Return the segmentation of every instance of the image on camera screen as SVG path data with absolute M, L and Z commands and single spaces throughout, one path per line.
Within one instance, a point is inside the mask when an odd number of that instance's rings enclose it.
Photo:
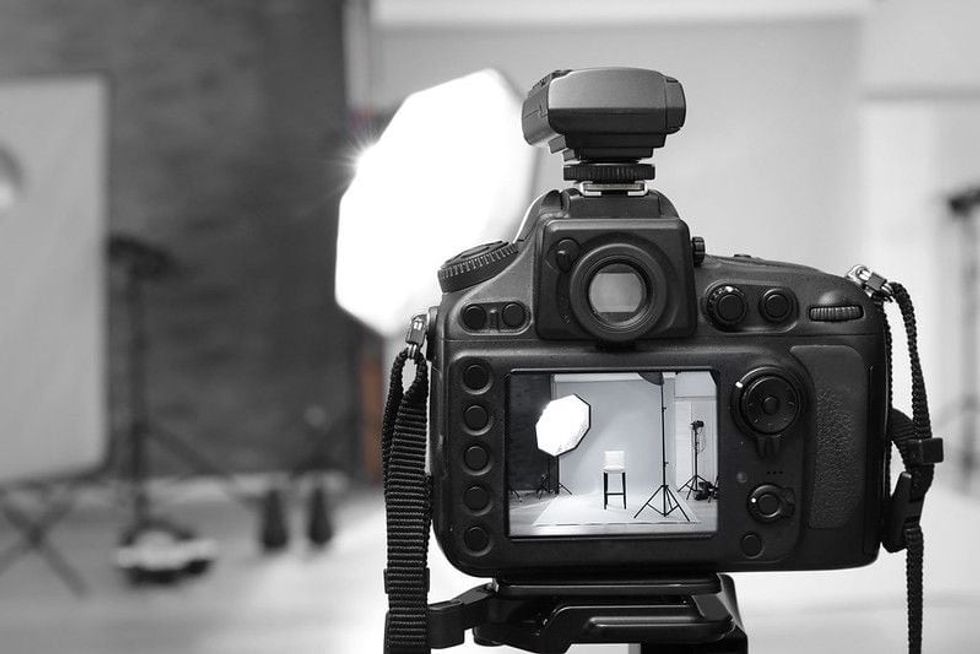
M 510 537 L 531 537 L 715 533 L 717 526 L 717 389 L 709 371 L 561 373 L 516 372 L 510 376 L 506 443 L 507 489 Z

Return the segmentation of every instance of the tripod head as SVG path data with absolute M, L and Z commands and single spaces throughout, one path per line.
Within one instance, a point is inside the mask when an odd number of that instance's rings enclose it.
M 523 105 L 522 124 L 525 140 L 532 145 L 547 143 L 552 153 L 561 152 L 565 161 L 564 178 L 571 181 L 589 181 L 599 183 L 627 183 L 654 178 L 654 166 L 639 160 L 652 157 L 653 150 L 663 146 L 667 135 L 676 133 L 684 123 L 686 112 L 684 92 L 680 82 L 655 71 L 635 68 L 596 68 L 592 69 L 554 71 L 532 87 Z

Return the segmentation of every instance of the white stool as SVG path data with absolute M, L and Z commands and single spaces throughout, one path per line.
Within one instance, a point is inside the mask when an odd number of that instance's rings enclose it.
M 622 496 L 623 508 L 627 508 L 626 489 L 625 452 L 618 449 L 618 451 L 604 451 L 603 477 L 604 509 L 608 507 L 608 498 L 611 496 Z M 609 474 L 617 474 L 621 475 L 621 492 L 609 492 Z

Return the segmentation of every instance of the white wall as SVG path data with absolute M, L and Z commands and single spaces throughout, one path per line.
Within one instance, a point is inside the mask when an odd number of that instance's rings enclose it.
M 977 37 L 977 27 L 980 22 L 980 4 L 974 0 L 890 0 L 875 3 L 873 12 L 869 14 L 862 53 L 864 87 L 875 93 L 914 93 L 920 96 L 961 92 L 965 89 L 976 89 L 980 78 L 980 41 Z
M 960 349 L 964 305 L 961 275 L 963 263 L 961 233 L 946 208 L 945 198 L 951 191 L 980 182 L 980 97 L 972 98 L 909 99 L 893 98 L 870 101 L 865 109 L 865 160 L 868 189 L 866 212 L 868 219 L 868 258 L 880 272 L 904 283 L 912 294 L 919 320 L 919 340 L 934 425 L 938 434 L 946 437 L 951 461 L 959 454 L 963 441 L 960 431 L 966 406 L 960 381 L 964 366 L 975 366 L 979 363 L 963 361 Z M 895 335 L 895 405 L 910 411 L 910 386 L 904 333 L 896 310 L 891 324 Z M 940 472 L 949 475 L 953 467 L 945 465 Z
M 409 92 L 488 66 L 500 69 L 523 91 L 551 69 L 612 65 L 651 67 L 680 78 L 689 100 L 687 124 L 655 158 L 659 170 L 656 185 L 672 199 L 695 233 L 706 237 L 710 251 L 726 254 L 744 252 L 802 262 L 841 272 L 853 262 L 858 246 L 849 237 L 857 214 L 857 115 L 860 29 L 856 17 L 814 22 L 645 24 L 637 27 L 615 26 L 522 29 L 518 26 L 379 27 L 372 37 L 369 93 L 375 106 L 394 106 Z M 562 186 L 560 161 L 552 156 L 543 158 L 538 189 Z M 470 133 L 457 135 L 473 142 L 473 158 L 479 156 L 479 124 Z M 480 179 L 473 179 L 474 194 L 480 191 Z
M 866 95 L 862 118 L 865 190 L 863 213 L 866 223 L 867 260 L 885 274 L 903 282 L 912 294 L 919 318 L 920 346 L 936 434 L 947 438 L 947 464 L 938 468 L 939 477 L 953 477 L 962 447 L 963 392 L 960 381 L 964 366 L 978 366 L 980 362 L 963 360 L 959 345 L 964 300 L 960 281 L 962 240 L 944 204 L 949 192 L 980 183 L 980 44 L 976 34 L 980 19 L 980 3 L 970 0 L 892 0 L 877 4 L 867 21 L 862 52 L 862 83 Z M 903 335 L 896 339 L 896 405 L 908 409 L 909 385 Z M 892 328 L 901 335 L 901 324 L 896 318 Z
M 599 375 L 580 374 L 556 375 L 553 384 L 553 398 L 576 394 L 591 406 L 591 427 L 578 447 L 559 458 L 559 478 L 575 495 L 599 492 L 602 488 L 602 468 L 605 450 L 623 450 L 626 457 L 628 496 L 630 506 L 638 505 L 662 483 L 663 450 L 667 460 L 667 482 L 676 489 L 692 474 L 690 424 L 696 418 L 704 421 L 707 446 L 701 458 L 700 475 L 710 480 L 714 480 L 717 425 L 715 386 L 708 372 L 665 373 L 662 404 L 660 387 L 642 379 L 639 375 L 628 373 L 614 379 L 607 374 Z M 660 411 L 663 405 L 667 407 L 662 428 Z M 619 489 L 619 478 L 610 481 L 612 489 Z M 661 444 L 661 433 L 669 435 L 665 443 Z
M 716 387 L 709 373 L 690 372 L 678 374 L 675 396 L 675 474 L 677 486 L 684 484 L 694 473 L 691 423 L 696 420 L 701 420 L 705 425 L 700 433 L 704 446 L 698 461 L 698 473 L 705 479 L 713 482 L 717 474 L 717 402 Z
M 553 68 L 608 65 L 649 66 L 677 76 L 685 85 L 689 108 L 687 124 L 657 155 L 658 187 L 672 199 L 695 233 L 707 237 L 709 252 L 728 253 L 742 251 L 810 264 L 837 273 L 860 261 L 906 283 L 919 304 L 923 358 L 939 428 L 954 431 L 960 361 L 952 340 L 961 303 L 954 293 L 957 242 L 941 206 L 944 194 L 962 182 L 978 179 L 977 102 L 980 97 L 980 3 L 973 0 L 892 0 L 847 6 L 839 2 L 785 2 L 789 16 L 759 3 L 648 3 L 650 10 L 611 0 L 596 15 L 569 10 L 551 22 L 546 11 L 509 5 L 478 20 L 463 9 L 437 16 L 432 2 L 377 0 L 383 17 L 362 16 L 360 38 L 351 39 L 359 53 L 353 97 L 377 107 L 396 105 L 406 93 L 490 65 L 503 71 L 522 90 Z M 545 155 L 539 168 L 538 190 L 560 185 L 560 162 Z M 901 401 L 907 394 L 907 375 L 899 364 L 896 390 Z
M 625 374 L 622 379 L 611 379 L 607 374 L 600 380 L 588 375 L 555 375 L 553 398 L 576 394 L 591 406 L 591 427 L 577 448 L 559 457 L 559 479 L 575 495 L 602 492 L 602 470 L 605 450 L 621 450 L 625 452 L 627 483 L 627 498 L 631 506 L 640 503 L 660 485 L 662 473 L 661 420 L 661 388 L 633 374 Z M 673 380 L 668 377 L 665 381 L 664 394 L 668 407 L 672 406 Z M 617 475 L 609 481 L 611 489 L 618 489 L 620 481 Z M 672 415 L 666 415 L 667 433 L 672 433 Z

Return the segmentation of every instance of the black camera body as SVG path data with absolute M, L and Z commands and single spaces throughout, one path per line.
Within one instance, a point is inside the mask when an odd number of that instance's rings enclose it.
M 565 175 L 580 187 L 548 192 L 531 205 L 516 241 L 482 245 L 448 260 L 439 275 L 445 293 L 429 327 L 428 356 L 431 360 L 430 449 L 435 534 L 449 561 L 466 573 L 512 581 L 567 578 L 626 579 L 649 573 L 843 568 L 871 563 L 877 556 L 885 489 L 887 362 L 884 318 L 879 307 L 852 281 L 807 267 L 744 256 L 709 256 L 664 195 L 644 188 L 653 166 L 639 163 L 684 123 L 683 94 L 678 83 L 650 70 L 598 69 L 555 73 L 534 86 L 525 105 L 525 136 L 532 142 L 545 140 L 571 160 Z M 679 482 L 693 470 L 686 498 Z

